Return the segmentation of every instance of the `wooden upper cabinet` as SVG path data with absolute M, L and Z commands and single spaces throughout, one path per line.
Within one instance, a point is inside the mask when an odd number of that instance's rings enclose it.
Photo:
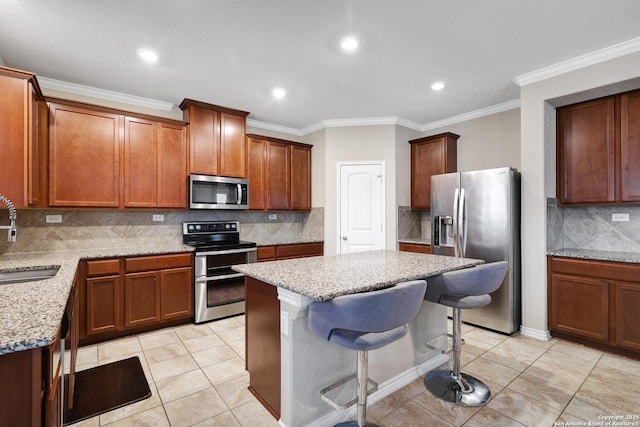
M 158 122 L 158 131 L 157 150 L 158 154 L 157 165 L 157 207 L 168 208 L 187 208 L 187 186 L 188 168 L 187 149 L 187 129 L 185 125 L 181 125 Z
M 179 106 L 183 111 L 184 120 L 189 122 L 189 174 L 197 174 L 245 178 L 247 174 L 246 165 L 246 117 L 249 113 L 185 98 Z
M 289 210 L 290 184 L 290 152 L 288 144 L 280 142 L 268 140 L 266 143 L 266 174 L 267 178 L 266 193 L 266 206 L 268 210 Z
M 557 111 L 557 128 L 558 174 L 557 181 L 559 198 L 562 203 L 598 203 L 615 201 L 615 179 L 614 98 L 610 97 L 560 108 Z
M 157 141 L 157 129 L 156 122 L 137 118 L 124 117 L 124 207 L 155 207 L 157 202 Z
M 17 207 L 35 206 L 38 202 L 39 170 L 38 153 L 39 141 L 40 105 L 46 105 L 34 74 L 19 71 L 0 67 L 0 115 L 0 153 L 2 153 L 2 167 L 0 167 L 0 193 L 9 199 Z M 46 116 L 42 121 L 46 124 Z
M 295 210 L 307 211 L 311 209 L 311 147 L 298 145 L 290 145 L 291 171 L 291 180 L 290 209 Z
M 415 210 L 430 210 L 431 192 L 431 176 L 441 174 L 453 172 L 457 172 L 457 140 L 460 136 L 452 133 L 444 133 L 408 141 L 411 145 L 411 208 Z
M 621 155 L 621 195 L 622 201 L 631 201 L 636 202 L 640 201 L 640 91 L 630 93 L 620 96 L 620 122 L 621 129 L 620 133 Z
M 49 177 L 49 206 L 103 207 L 118 207 L 120 198 L 120 115 L 101 111 L 82 108 L 62 104 L 50 103 Z
M 247 178 L 249 182 L 249 209 L 256 210 L 264 210 L 266 207 L 266 200 L 265 196 L 266 192 L 266 141 L 262 139 L 251 137 L 247 137 Z

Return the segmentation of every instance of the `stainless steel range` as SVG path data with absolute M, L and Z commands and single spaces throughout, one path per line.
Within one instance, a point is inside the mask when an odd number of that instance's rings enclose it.
M 256 243 L 239 240 L 239 231 L 240 225 L 238 221 L 205 221 L 203 222 L 183 222 L 183 243 L 196 247 L 195 256 L 194 286 L 195 306 L 195 323 L 201 323 L 207 321 L 243 313 L 245 309 L 245 298 L 244 275 L 231 270 L 232 265 L 257 262 L 257 252 Z

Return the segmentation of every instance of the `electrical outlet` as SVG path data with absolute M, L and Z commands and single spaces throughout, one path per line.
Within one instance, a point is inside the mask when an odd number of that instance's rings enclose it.
M 153 216 L 152 220 L 155 222 L 163 222 L 165 219 L 163 214 L 153 214 Z
M 62 215 L 46 215 L 46 223 L 62 223 Z
M 270 221 L 274 221 L 277 220 L 277 214 L 270 214 L 269 213 L 268 218 Z
M 628 222 L 629 220 L 629 214 L 627 213 L 613 213 L 612 216 L 612 221 L 618 222 L 622 221 L 624 222 Z
M 280 317 L 280 330 L 282 335 L 287 336 L 289 335 L 288 325 L 289 321 L 289 316 L 288 312 L 281 310 Z

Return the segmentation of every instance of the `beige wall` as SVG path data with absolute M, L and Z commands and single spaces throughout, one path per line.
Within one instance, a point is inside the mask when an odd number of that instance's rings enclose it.
M 411 153 L 409 141 L 421 137 L 420 132 L 396 125 L 395 155 L 396 157 L 396 198 L 397 206 L 410 206 L 411 200 L 410 188 L 411 184 L 411 172 L 410 168 L 411 162 Z
M 509 166 L 520 169 L 520 110 L 517 108 L 459 123 L 454 124 L 424 132 L 422 136 L 427 136 L 445 132 L 450 132 L 460 135 L 457 146 L 458 153 L 457 157 L 458 171 L 466 171 Z
M 640 52 L 637 52 L 528 85 L 521 87 L 521 153 L 522 193 L 522 271 L 523 331 L 531 335 L 544 334 L 548 329 L 547 321 L 546 244 L 546 197 L 554 197 L 555 166 L 547 164 L 553 161 L 555 149 L 555 136 L 552 111 L 549 107 L 549 101 L 574 94 L 587 91 L 604 95 L 598 88 L 608 86 L 609 93 L 615 93 L 617 87 L 628 86 L 618 83 L 640 77 Z

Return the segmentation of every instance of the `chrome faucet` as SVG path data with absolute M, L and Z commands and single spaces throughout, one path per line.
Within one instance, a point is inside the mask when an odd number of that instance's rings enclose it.
M 17 234 L 16 222 L 17 212 L 15 207 L 11 201 L 2 195 L 0 193 L 0 200 L 8 207 L 10 224 L 9 226 L 0 226 L 0 229 L 8 229 L 8 242 L 16 242 L 16 232 Z

